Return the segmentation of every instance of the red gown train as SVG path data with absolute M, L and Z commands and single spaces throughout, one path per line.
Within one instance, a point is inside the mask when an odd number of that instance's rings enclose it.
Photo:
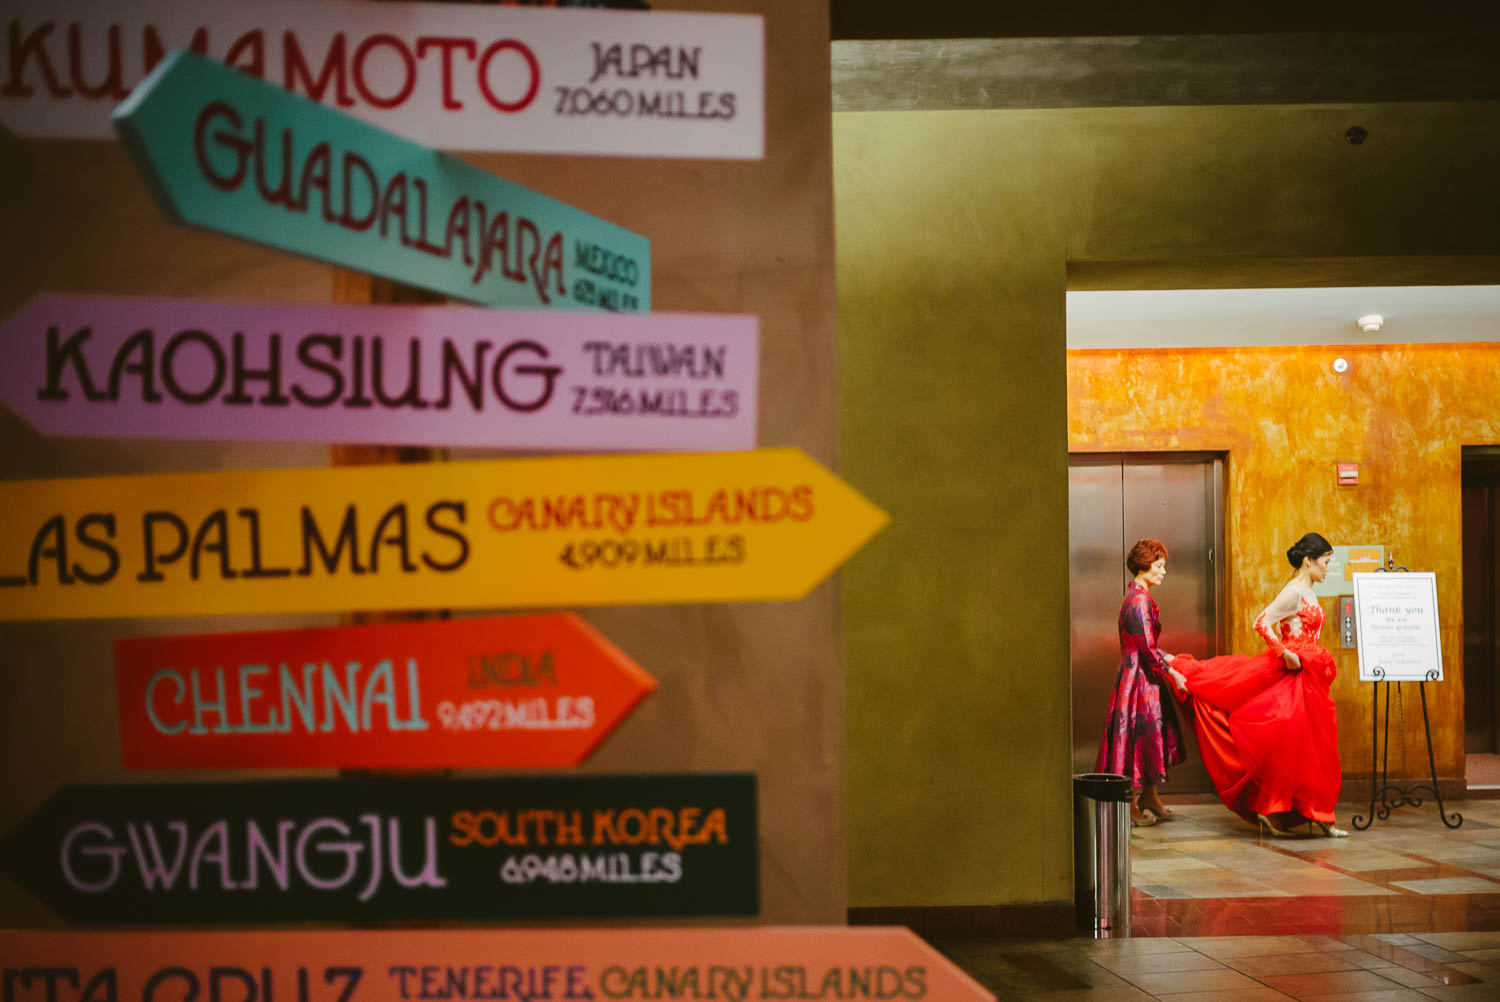
M 1332 823 L 1341 783 L 1334 702 L 1329 691 L 1337 667 L 1330 653 L 1317 641 L 1325 618 L 1320 604 L 1303 596 L 1296 616 L 1281 621 L 1278 633 L 1258 618 L 1255 628 L 1273 645 L 1255 656 L 1233 654 L 1200 661 L 1189 655 L 1179 655 L 1171 664 L 1186 677 L 1191 709 L 1206 770 L 1225 806 L 1254 824 L 1256 815 L 1293 811 L 1308 819 Z M 1301 658 L 1302 670 L 1289 670 L 1277 649 L 1283 645 Z

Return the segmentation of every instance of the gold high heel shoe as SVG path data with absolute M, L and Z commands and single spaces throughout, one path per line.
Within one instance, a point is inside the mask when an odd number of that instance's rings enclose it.
M 1260 828 L 1260 833 L 1263 834 L 1268 831 L 1273 837 L 1282 838 L 1294 838 L 1299 837 L 1293 833 L 1277 828 L 1271 820 L 1264 814 L 1257 813 L 1256 816 L 1258 820 Z
M 1179 815 L 1164 805 L 1158 807 L 1153 807 L 1143 808 L 1155 816 L 1158 823 L 1174 821 L 1178 819 Z
M 1309 834 L 1311 834 L 1311 826 L 1315 825 L 1322 830 L 1324 837 L 1335 838 L 1344 838 L 1349 836 L 1349 832 L 1327 823 L 1316 821 L 1312 821 L 1309 827 Z

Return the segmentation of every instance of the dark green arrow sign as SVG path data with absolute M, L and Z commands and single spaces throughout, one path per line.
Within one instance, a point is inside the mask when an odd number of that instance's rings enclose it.
M 485 305 L 515 307 L 597 308 L 644 313 L 650 309 L 650 243 L 645 237 L 195 53 L 179 50 L 162 62 L 114 112 L 114 124 L 167 217 Z
M 640 916 L 754 916 L 759 912 L 755 778 L 750 773 L 471 779 L 280 780 L 233 783 L 65 786 L 0 841 L 0 868 L 69 921 L 92 923 L 184 923 L 306 920 L 535 919 Z

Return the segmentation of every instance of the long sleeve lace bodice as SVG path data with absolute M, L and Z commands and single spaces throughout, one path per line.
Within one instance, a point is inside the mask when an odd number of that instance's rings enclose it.
M 1324 623 L 1324 613 L 1320 603 L 1289 585 L 1277 597 L 1255 620 L 1254 629 L 1266 642 L 1269 649 L 1279 654 L 1284 651 L 1289 643 L 1316 643 Z

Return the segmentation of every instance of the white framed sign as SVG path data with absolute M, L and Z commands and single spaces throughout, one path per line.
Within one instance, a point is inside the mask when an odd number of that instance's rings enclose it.
M 114 139 L 109 114 L 171 49 L 190 49 L 427 146 L 448 150 L 758 160 L 764 156 L 764 22 L 761 15 L 584 9 L 353 0 L 129 0 L 6 0 L 6 44 L 0 44 L 0 124 L 23 138 Z
M 1434 572 L 1408 572 L 1396 573 L 1362 572 L 1353 575 L 1358 645 L 1359 676 L 1362 681 L 1441 681 L 1443 676 L 1435 577 Z

